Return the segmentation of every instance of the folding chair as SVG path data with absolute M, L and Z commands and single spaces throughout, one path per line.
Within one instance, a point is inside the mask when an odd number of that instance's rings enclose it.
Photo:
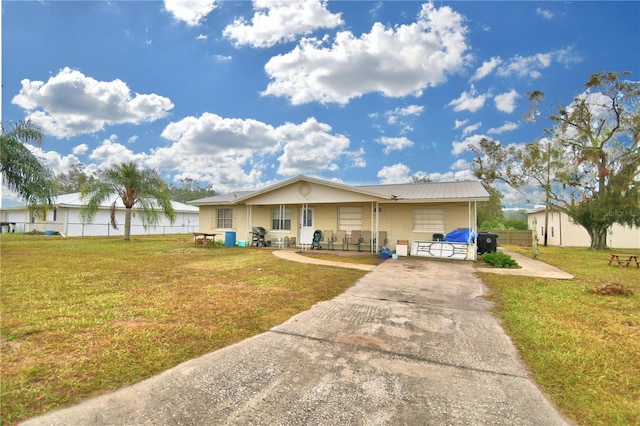
M 359 230 L 352 230 L 350 236 L 347 241 L 347 251 L 349 250 L 349 246 L 354 246 L 358 247 L 358 251 L 362 236 L 362 232 Z
M 374 236 L 373 245 L 377 245 L 378 250 L 382 247 L 386 247 L 387 243 L 387 232 L 385 231 L 378 231 L 378 238 L 376 239 L 374 234 Z
M 372 243 L 371 235 L 371 231 L 367 230 L 363 231 L 361 231 L 361 235 L 359 244 L 358 245 L 358 251 L 362 251 L 363 246 L 364 247 L 368 247 L 370 252 L 371 248 L 371 241 Z
M 341 250 L 345 250 L 345 247 L 347 243 L 347 240 L 346 231 L 342 230 L 338 230 L 336 234 L 334 241 L 335 243 L 340 245 L 341 249 Z

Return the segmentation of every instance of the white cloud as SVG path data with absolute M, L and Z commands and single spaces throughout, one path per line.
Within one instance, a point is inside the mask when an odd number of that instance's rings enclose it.
M 468 59 L 465 52 L 468 48 L 465 38 L 467 30 L 463 23 L 463 17 L 448 7 L 437 8 L 430 3 L 424 4 L 415 23 L 389 28 L 380 23 L 375 23 L 370 32 L 358 37 L 348 31 L 339 32 L 330 46 L 327 37 L 321 40 L 314 38 L 303 39 L 291 52 L 270 58 L 264 69 L 272 80 L 262 95 L 286 96 L 293 105 L 313 102 L 346 104 L 352 98 L 375 92 L 391 97 L 418 96 L 428 87 L 443 83 L 449 75 L 460 71 Z
M 221 154 L 231 154 L 235 156 L 250 157 L 255 150 L 259 151 L 273 149 L 276 144 L 273 127 L 257 120 L 233 118 L 224 118 L 212 113 L 205 113 L 198 117 L 189 116 L 177 122 L 173 122 L 166 126 L 160 136 L 176 143 L 173 148 L 178 148 L 183 155 L 215 156 Z M 157 152 L 164 151 L 161 147 Z M 171 152 L 169 158 L 174 157 Z
M 233 56 L 216 54 L 212 56 L 214 60 L 220 62 L 227 62 L 232 60 L 233 58 L 231 57 Z
M 199 34 L 196 38 L 196 40 L 207 40 L 208 38 L 208 36 L 204 34 Z
M 217 7 L 216 0 L 164 0 L 164 7 L 176 20 L 184 22 L 189 26 L 198 26 L 202 21 L 210 13 Z
M 479 122 L 472 125 L 467 126 L 463 129 L 462 134 L 465 135 L 472 133 L 479 129 L 482 125 L 482 122 Z
M 494 100 L 496 108 L 500 111 L 508 113 L 512 113 L 515 109 L 515 102 L 520 96 L 515 89 L 495 96 Z
M 473 81 L 480 80 L 488 75 L 498 66 L 503 62 L 499 57 L 491 57 L 489 61 L 484 61 L 482 65 L 476 71 L 470 80 Z
M 477 93 L 474 87 L 472 86 L 471 90 L 463 92 L 460 97 L 450 102 L 447 106 L 453 106 L 455 111 L 458 112 L 466 110 L 471 112 L 475 112 L 482 108 L 486 100 L 487 96 L 486 94 L 476 95 Z
M 487 131 L 490 134 L 500 134 L 506 132 L 515 130 L 519 128 L 519 124 L 512 122 L 506 122 L 501 126 L 496 128 L 492 128 Z
M 539 16 L 543 17 L 544 19 L 551 20 L 554 16 L 553 12 L 548 9 L 544 9 L 539 7 L 537 8 L 536 9 L 536 14 Z
M 78 145 L 72 149 L 72 153 L 75 155 L 84 155 L 89 149 L 88 145 L 83 143 L 83 144 Z
M 264 168 L 277 155 L 278 173 L 286 176 L 338 170 L 348 163 L 357 167 L 364 167 L 363 152 L 352 152 L 348 150 L 350 142 L 346 136 L 332 133 L 330 126 L 311 117 L 301 124 L 288 123 L 275 127 L 253 119 L 224 118 L 207 112 L 199 117 L 187 117 L 177 122 L 170 123 L 160 135 L 173 143 L 169 146 L 153 150 L 147 163 L 167 171 L 189 172 L 189 178 L 196 174 L 198 180 L 211 183 L 220 192 L 260 186 Z
M 479 134 L 477 135 L 473 135 L 461 141 L 454 141 L 451 146 L 453 147 L 451 152 L 453 156 L 458 156 L 462 154 L 466 151 L 470 151 L 471 147 L 475 147 L 479 146 L 480 142 L 483 138 L 491 139 L 484 135 Z
M 416 105 L 410 105 L 405 107 L 400 108 L 400 107 L 390 111 L 385 112 L 385 117 L 387 117 L 388 124 L 396 124 L 401 118 L 411 116 L 419 116 L 424 110 L 424 106 Z
M 252 0 L 255 13 L 250 23 L 243 19 L 238 18 L 224 29 L 223 35 L 231 40 L 237 45 L 248 45 L 261 48 L 270 47 L 278 43 L 294 41 L 298 35 L 306 35 L 320 28 L 332 28 L 344 24 L 340 14 L 332 14 L 326 8 L 326 0 L 304 0 L 300 1 L 282 0 Z
M 466 125 L 469 121 L 468 119 L 461 120 L 457 120 L 457 118 L 454 123 L 454 129 L 457 129 Z
M 75 155 L 62 155 L 56 151 L 45 151 L 40 147 L 36 147 L 29 144 L 24 144 L 34 155 L 41 160 L 54 175 L 65 173 L 76 165 L 81 163 Z
M 384 151 L 382 151 L 386 154 L 388 154 L 392 151 L 396 150 L 400 150 L 414 146 L 414 142 L 405 137 L 382 137 L 378 139 L 377 138 L 377 142 L 385 146 Z
M 566 48 L 544 53 L 539 53 L 529 56 L 523 56 L 517 55 L 509 61 L 504 63 L 497 68 L 497 74 L 502 77 L 519 76 L 517 77 L 539 78 L 541 75 L 541 70 L 545 69 L 551 66 L 554 61 L 564 65 L 580 62 L 582 58 L 574 52 L 571 46 Z
M 330 135 L 331 128 L 329 125 L 317 122 L 315 118 L 310 118 L 305 122 L 299 125 L 288 123 L 277 128 L 275 132 L 276 138 L 283 143 L 283 153 L 278 159 L 280 163 L 278 173 L 282 175 L 293 175 L 324 171 L 337 171 L 340 167 L 335 161 L 346 153 L 350 143 L 349 139 L 342 135 Z
M 402 163 L 398 163 L 392 166 L 385 166 L 377 173 L 377 177 L 380 178 L 380 183 L 385 184 L 406 183 L 410 181 L 410 171 L 409 167 Z
M 470 169 L 464 170 L 458 170 L 450 171 L 442 173 L 438 172 L 434 173 L 427 173 L 428 177 L 434 182 L 444 182 L 463 181 L 467 181 L 478 180 Z
M 450 167 L 450 169 L 456 171 L 466 171 L 470 169 L 470 164 L 467 160 L 463 159 L 457 159 Z
M 85 133 L 93 133 L 104 129 L 105 125 L 116 124 L 150 122 L 166 116 L 173 106 L 169 99 L 155 94 L 133 94 L 126 83 L 118 79 L 109 82 L 96 80 L 70 68 L 66 67 L 46 82 L 22 79 L 22 88 L 11 102 L 29 111 L 28 118 L 41 126 L 44 133 L 60 138 L 70 137 Z
M 89 158 L 97 162 L 96 167 L 98 169 L 105 169 L 118 164 L 131 161 L 138 163 L 143 163 L 148 164 L 149 155 L 145 153 L 135 153 L 123 145 L 119 143 L 116 135 L 112 135 L 107 139 L 103 140 L 102 144 L 89 154 Z

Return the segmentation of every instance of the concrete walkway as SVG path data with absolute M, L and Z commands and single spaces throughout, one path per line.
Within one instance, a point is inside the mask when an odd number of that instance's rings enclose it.
M 282 250 L 274 250 L 273 254 L 278 257 L 286 260 L 304 263 L 320 265 L 333 266 L 370 271 L 376 267 L 376 265 L 369 265 L 344 262 L 332 261 L 314 258 L 298 254 L 298 250 L 284 249 Z
M 517 261 L 521 268 L 502 268 L 482 267 L 478 268 L 478 271 L 506 275 L 529 276 L 565 280 L 574 278 L 574 276 L 553 266 L 538 260 L 507 250 L 498 249 L 506 254 L 510 255 L 513 259 Z
M 567 424 L 528 375 L 512 343 L 489 310 L 493 304 L 480 296 L 486 291 L 471 262 L 451 261 L 427 261 L 423 258 L 408 257 L 384 262 L 369 272 L 344 293 L 334 299 L 320 303 L 267 332 L 177 366 L 159 375 L 134 385 L 28 421 L 24 425 L 398 425 L 563 425 Z
M 555 267 L 545 263 L 511 251 L 501 249 L 499 250 L 509 255 L 517 261 L 521 268 L 513 269 L 485 267 L 479 267 L 477 271 L 508 275 L 529 276 L 545 278 L 560 279 L 565 280 L 574 278 L 573 276 Z M 282 259 L 304 263 L 343 267 L 369 271 L 376 267 L 373 265 L 365 265 L 346 262 L 340 262 L 317 259 L 298 254 L 298 250 L 273 250 L 274 255 Z M 430 261 L 426 258 L 420 258 L 424 261 Z M 387 260 L 391 263 L 395 260 Z M 456 261 L 460 263 L 466 261 Z

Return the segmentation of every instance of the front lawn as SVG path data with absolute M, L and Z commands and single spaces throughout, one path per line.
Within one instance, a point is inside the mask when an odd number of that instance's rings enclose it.
M 640 425 L 640 270 L 634 267 L 607 266 L 607 261 L 611 252 L 594 251 L 578 248 L 539 247 L 539 259 L 569 272 L 577 278 L 568 281 L 493 274 L 481 271 L 480 276 L 492 291 L 490 298 L 497 302 L 496 312 L 503 321 L 504 328 L 514 341 L 524 360 L 531 369 L 533 376 L 562 412 L 581 425 Z M 597 295 L 592 292 L 592 288 L 609 283 L 622 284 L 634 290 L 634 296 Z M 507 247 L 522 254 L 530 255 L 530 249 Z M 620 250 L 626 253 L 640 254 L 638 250 Z
M 1 371 L 0 424 L 13 424 L 57 407 L 143 380 L 180 363 L 265 331 L 322 300 L 330 299 L 341 293 L 365 273 L 354 269 L 318 266 L 280 260 L 267 249 L 194 246 L 191 236 L 153 236 L 135 237 L 129 242 L 111 238 L 71 238 L 1 234 L 2 260 L 0 298 L 1 305 L 0 340 L 2 346 Z

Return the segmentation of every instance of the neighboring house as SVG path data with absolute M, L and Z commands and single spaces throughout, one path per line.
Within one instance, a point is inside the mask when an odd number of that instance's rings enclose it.
M 323 248 L 358 250 L 354 238 L 349 241 L 355 244 L 346 245 L 343 238 L 360 234 L 365 242 L 359 249 L 376 252 L 379 247 L 386 246 L 393 250 L 399 240 L 409 245 L 416 241 L 432 241 L 434 234 L 444 234 L 460 228 L 476 229 L 476 202 L 488 201 L 489 195 L 480 182 L 415 183 L 382 185 L 354 186 L 303 176 L 298 176 L 256 191 L 242 191 L 195 200 L 188 203 L 199 206 L 200 212 L 199 231 L 222 234 L 237 233 L 238 239 L 250 245 L 255 237 L 254 227 L 262 227 L 267 231 L 266 240 L 276 245 L 286 241 L 296 247 L 307 247 L 312 245 L 315 230 L 323 231 Z M 465 258 L 475 258 L 475 249 L 472 254 Z
M 579 247 L 589 247 L 591 243 L 589 235 L 585 228 L 580 225 L 575 224 L 567 214 L 556 209 L 550 208 L 548 218 L 548 228 L 547 241 L 548 245 L 558 246 Z M 630 227 L 615 223 L 608 229 L 607 236 L 607 246 L 613 248 L 631 248 L 640 249 L 640 228 L 636 227 Z M 527 213 L 529 229 L 535 229 L 539 244 L 544 241 L 545 214 L 545 209 L 543 208 Z
M 12 231 L 19 232 L 39 232 L 52 231 L 59 232 L 67 236 L 111 236 L 124 235 L 125 208 L 120 199 L 115 196 L 103 203 L 96 214 L 92 223 L 83 223 L 80 213 L 82 208 L 86 203 L 80 198 L 80 193 L 73 193 L 56 197 L 53 207 L 48 210 L 45 218 L 37 218 L 27 206 L 8 207 L 0 209 L 0 220 L 3 224 L 2 232 Z M 178 202 L 172 201 L 176 216 L 173 224 L 161 212 L 159 223 L 154 226 L 149 226 L 145 229 L 136 208 L 133 209 L 131 224 L 131 235 L 191 233 L 197 230 L 199 213 L 197 207 Z M 116 203 L 116 223 L 119 229 L 114 229 L 111 225 L 111 207 L 115 199 Z

